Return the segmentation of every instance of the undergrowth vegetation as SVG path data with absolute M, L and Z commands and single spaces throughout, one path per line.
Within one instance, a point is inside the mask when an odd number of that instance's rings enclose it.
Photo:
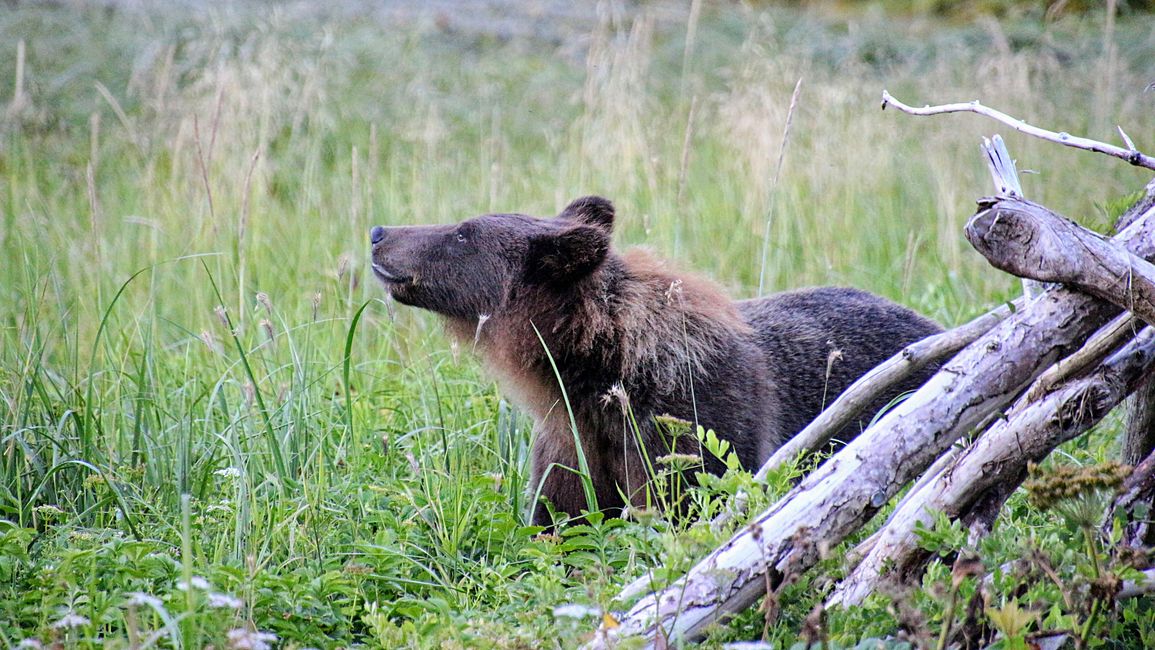
M 1117 123 L 1150 148 L 1155 94 L 1146 93 L 1155 40 L 1142 18 L 1105 25 L 1097 15 L 949 26 L 862 13 L 830 19 L 795 10 L 725 5 L 694 14 L 672 4 L 600 5 L 486 23 L 425 12 L 251 4 L 161 10 L 18 4 L 0 15 L 0 516 L 0 644 L 136 647 L 573 647 L 623 604 L 612 601 L 622 585 L 643 574 L 666 583 L 741 525 L 590 519 L 550 535 L 527 525 L 529 426 L 428 315 L 391 305 L 366 271 L 370 225 L 447 222 L 494 210 L 551 215 L 573 197 L 596 192 L 617 202 L 619 245 L 644 245 L 721 281 L 740 297 L 811 284 L 846 284 L 876 291 L 953 325 L 1015 294 L 1016 282 L 988 268 L 960 236 L 975 197 L 990 190 L 976 144 L 993 126 L 971 117 L 917 119 L 877 110 L 882 88 L 911 103 L 980 99 L 1039 125 L 1110 140 Z M 944 522 L 924 540 L 938 554 L 919 591 L 877 595 L 864 607 L 815 620 L 810 613 L 842 569 L 837 548 L 814 575 L 716 632 L 706 644 L 763 638 L 778 649 L 814 641 L 847 648 L 873 637 L 933 645 L 945 623 L 997 630 L 1004 648 L 1022 647 L 1028 632 L 1093 626 L 1082 638 L 1104 647 L 1152 647 L 1155 629 L 1145 600 L 1092 610 L 1091 583 L 1105 550 L 1084 544 L 1076 524 L 1017 495 L 980 552 L 989 569 L 1028 557 L 1035 564 L 981 587 L 977 576 L 950 576 L 950 562 L 966 539 Z M 1142 186 L 1144 176 L 1119 164 L 1003 133 L 1025 169 L 1028 196 L 1102 230 L 1109 223 L 1113 200 Z M 746 471 L 705 482 L 690 501 L 711 513 L 763 506 L 788 489 L 798 470 L 788 469 L 757 488 Z M 1113 424 L 1064 451 L 1062 462 L 1091 465 L 1113 455 Z

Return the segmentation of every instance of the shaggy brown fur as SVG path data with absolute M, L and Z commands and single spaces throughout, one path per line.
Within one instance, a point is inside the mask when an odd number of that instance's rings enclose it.
M 579 465 L 571 412 L 600 508 L 616 513 L 627 504 L 649 506 L 647 488 L 656 459 L 673 451 L 701 455 L 700 445 L 692 435 L 670 440 L 653 419 L 666 413 L 713 429 L 731 444 L 745 467 L 754 469 L 856 378 L 907 344 L 939 330 L 934 323 L 889 301 L 858 290 L 826 287 L 734 303 L 710 281 L 671 270 L 643 251 L 616 253 L 609 247 L 614 211 L 606 199 L 588 197 L 575 201 L 554 219 L 536 219 L 521 215 L 484 215 L 456 225 L 372 229 L 374 271 L 397 301 L 440 313 L 454 336 L 475 344 L 486 366 L 534 421 L 533 486 L 559 511 L 575 516 L 588 507 L 576 469 Z M 547 508 L 536 505 L 533 522 L 551 524 Z M 716 473 L 723 469 L 721 462 L 706 453 L 705 467 Z M 846 440 L 858 433 L 860 422 L 841 433 Z

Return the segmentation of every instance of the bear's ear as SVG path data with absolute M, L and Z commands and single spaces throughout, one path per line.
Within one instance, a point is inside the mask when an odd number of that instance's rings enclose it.
M 575 281 L 591 273 L 599 267 L 607 256 L 610 246 L 609 234 L 601 228 L 583 225 L 579 225 L 554 233 L 539 235 L 530 239 L 525 268 L 526 280 L 532 283 L 553 283 Z
M 607 199 L 597 196 L 587 196 L 573 200 L 559 215 L 558 218 L 586 224 L 603 228 L 608 232 L 612 231 L 615 213 L 613 204 Z

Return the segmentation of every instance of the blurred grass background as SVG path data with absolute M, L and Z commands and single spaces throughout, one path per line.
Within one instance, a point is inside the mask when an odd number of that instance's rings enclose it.
M 499 612 L 613 591 L 613 583 L 573 579 L 565 559 L 545 554 L 522 530 L 528 427 L 427 315 L 389 305 L 366 271 L 370 225 L 448 222 L 495 210 L 551 215 L 575 196 L 598 192 L 618 204 L 617 245 L 643 245 L 726 284 L 738 298 L 807 284 L 844 284 L 876 291 L 953 325 L 1017 293 L 1017 282 L 989 268 L 961 237 L 961 226 L 991 185 L 976 148 L 981 135 L 1001 132 L 1024 170 L 1027 196 L 1103 231 L 1109 204 L 1142 187 L 1149 176 L 1116 161 L 1027 139 L 975 116 L 916 118 L 878 109 L 882 88 L 911 104 L 980 100 L 1039 126 L 1114 141 L 1120 124 L 1142 149 L 1155 147 L 1155 39 L 1146 2 L 1120 3 L 1117 19 L 1095 3 L 953 2 L 815 3 L 542 2 L 527 3 L 227 3 L 14 3 L 0 12 L 0 394 L 3 398 L 0 521 L 11 556 L 1 561 L 0 620 L 12 621 L 5 643 L 36 635 L 81 641 L 128 635 L 124 593 L 170 591 L 175 575 L 209 574 L 248 603 L 229 625 L 255 625 L 307 645 L 323 638 L 394 638 L 405 622 L 456 621 L 472 612 Z M 178 645 L 219 642 L 222 622 L 204 613 L 205 603 L 171 592 L 174 621 L 153 620 Z M 529 595 L 505 595 L 508 577 L 526 571 Z M 648 564 L 643 550 L 610 563 L 620 571 Z M 63 612 L 82 612 L 88 626 L 52 628 Z M 150 570 L 131 569 L 131 554 L 169 558 Z

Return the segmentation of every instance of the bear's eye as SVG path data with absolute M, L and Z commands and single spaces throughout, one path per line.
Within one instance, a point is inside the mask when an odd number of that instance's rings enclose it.
M 463 232 L 459 232 L 456 234 L 456 238 L 459 243 L 464 243 L 467 241 L 467 237 Z

